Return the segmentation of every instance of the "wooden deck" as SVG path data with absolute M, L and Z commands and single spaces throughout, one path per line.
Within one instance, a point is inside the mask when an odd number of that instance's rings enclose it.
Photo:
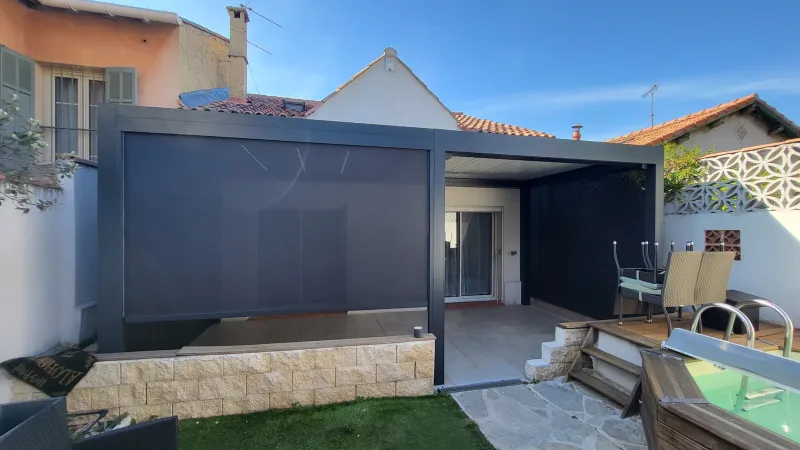
M 667 328 L 665 319 L 663 315 L 654 315 L 652 323 L 646 323 L 644 317 L 627 318 L 623 320 L 623 326 L 619 325 L 617 319 L 595 321 L 559 323 L 560 328 L 582 328 L 592 326 L 643 346 L 648 347 L 659 347 L 662 341 L 667 340 Z M 755 348 L 766 351 L 783 348 L 784 326 L 766 322 L 760 322 L 759 329 L 756 333 Z M 671 315 L 672 324 L 674 328 L 690 329 L 692 319 L 692 312 L 684 312 L 682 320 L 678 321 L 676 314 Z M 703 334 L 719 338 L 724 337 L 724 332 L 719 330 L 704 328 Z M 800 330 L 794 329 L 793 351 L 800 351 Z M 731 341 L 739 344 L 744 345 L 746 340 L 745 335 L 733 335 Z

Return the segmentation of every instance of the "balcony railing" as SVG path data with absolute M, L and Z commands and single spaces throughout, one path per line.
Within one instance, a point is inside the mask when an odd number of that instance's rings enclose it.
M 96 162 L 98 151 L 97 130 L 93 129 L 79 128 L 73 128 L 46 126 L 41 126 L 43 137 L 49 145 L 47 150 L 52 158 L 59 153 L 69 153 L 74 152 L 77 157 Z

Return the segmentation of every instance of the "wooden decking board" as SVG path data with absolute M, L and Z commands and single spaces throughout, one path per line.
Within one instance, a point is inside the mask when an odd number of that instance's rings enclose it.
M 620 358 L 616 356 L 601 350 L 595 347 L 586 347 L 581 349 L 582 352 L 606 362 L 614 366 L 624 370 L 634 375 L 638 376 L 641 372 L 641 367 Z
M 664 315 L 654 315 L 652 323 L 646 323 L 644 317 L 623 318 L 623 325 L 619 325 L 617 319 L 583 322 L 574 322 L 559 324 L 560 327 L 569 329 L 591 326 L 644 347 L 659 347 L 662 341 L 667 340 L 667 329 Z M 765 322 L 760 322 L 759 329 L 756 333 L 755 348 L 766 351 L 776 350 L 782 347 L 784 329 L 782 325 Z M 682 320 L 678 321 L 676 313 L 671 315 L 672 323 L 674 328 L 690 329 L 693 315 L 691 312 L 685 312 Z M 724 336 L 724 331 L 705 328 L 702 333 L 720 339 Z M 793 350 L 800 351 L 800 330 L 795 330 Z M 731 341 L 744 346 L 746 339 L 745 335 L 733 335 Z
M 662 444 L 666 442 L 674 448 L 693 450 L 707 450 L 707 448 L 693 441 L 676 430 L 662 424 L 662 426 L 657 427 L 656 433 Z
M 652 339 L 642 334 L 636 333 L 635 330 L 625 326 L 621 327 L 615 324 L 601 323 L 596 324 L 592 324 L 593 327 L 634 343 L 640 346 L 648 348 L 657 347 L 660 345 L 660 341 Z
M 657 399 L 666 397 L 671 398 L 703 398 L 702 392 L 688 371 L 683 360 L 670 357 L 665 357 L 645 351 L 640 352 L 645 373 L 648 379 L 649 385 L 653 391 Z
M 669 404 L 662 407 L 668 411 L 678 414 L 698 426 L 710 431 L 715 435 L 740 448 L 796 450 L 800 445 L 784 437 L 728 412 L 712 404 L 699 405 L 695 404 Z
M 604 395 L 622 406 L 625 406 L 628 400 L 629 395 L 622 391 L 593 376 L 587 372 L 580 370 L 575 370 L 569 374 L 570 377 L 575 379 Z
M 711 431 L 699 425 L 694 423 L 682 416 L 659 406 L 656 419 L 656 434 L 661 442 L 660 436 L 664 434 L 659 432 L 659 428 L 668 428 L 682 435 L 688 440 L 694 441 L 702 447 L 711 449 L 728 450 L 738 450 L 738 447 L 711 432 Z

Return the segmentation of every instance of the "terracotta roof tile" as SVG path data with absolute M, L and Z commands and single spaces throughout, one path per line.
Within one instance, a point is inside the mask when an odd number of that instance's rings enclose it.
M 527 136 L 555 138 L 555 135 L 545 133 L 517 126 L 497 122 L 485 119 L 478 118 L 457 112 L 451 113 L 456 120 L 458 127 L 464 131 L 470 131 L 521 136 Z
M 216 101 L 200 107 L 190 108 L 183 106 L 182 109 L 189 109 L 205 111 L 211 111 L 258 115 L 263 115 L 285 117 L 303 117 L 310 110 L 321 103 L 317 101 L 271 96 L 252 94 L 248 94 L 247 103 L 239 103 L 227 100 Z M 286 108 L 285 101 L 296 102 L 301 102 L 305 104 L 305 111 L 300 111 Z
M 308 116 L 314 108 L 320 105 L 320 101 L 307 100 L 252 94 L 248 94 L 248 103 L 238 103 L 227 100 L 216 101 L 200 107 L 189 108 L 179 102 L 180 109 L 190 109 L 204 111 L 211 111 L 258 115 L 302 118 Z M 459 112 L 452 114 L 461 130 L 468 131 L 521 136 L 529 136 L 555 138 L 555 135 L 537 131 L 526 128 L 474 117 Z M 305 111 L 299 111 L 286 108 L 285 104 L 287 100 L 291 102 L 305 102 Z
M 800 138 L 795 138 L 782 141 L 759 145 L 744 148 L 733 150 L 710 153 L 702 156 L 698 159 L 705 159 L 712 158 L 728 154 L 749 152 L 763 149 L 772 147 L 776 147 L 784 145 L 800 144 Z
M 669 141 L 700 127 L 707 125 L 721 117 L 731 114 L 753 104 L 766 111 L 773 116 L 785 126 L 789 135 L 800 135 L 800 128 L 790 120 L 759 98 L 757 94 L 753 94 L 694 113 L 624 135 L 607 141 L 613 143 L 621 143 L 633 145 L 654 145 Z

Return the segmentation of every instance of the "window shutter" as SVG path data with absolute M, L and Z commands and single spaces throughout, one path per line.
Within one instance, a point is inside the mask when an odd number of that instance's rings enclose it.
M 20 109 L 20 123 L 34 117 L 34 72 L 35 64 L 32 60 L 14 52 L 4 46 L 0 46 L 0 98 L 5 102 L 10 101 L 13 94 L 17 95 L 17 103 Z
M 106 68 L 105 74 L 106 90 L 105 99 L 107 103 L 136 104 L 137 92 L 137 85 L 136 68 L 120 68 Z

